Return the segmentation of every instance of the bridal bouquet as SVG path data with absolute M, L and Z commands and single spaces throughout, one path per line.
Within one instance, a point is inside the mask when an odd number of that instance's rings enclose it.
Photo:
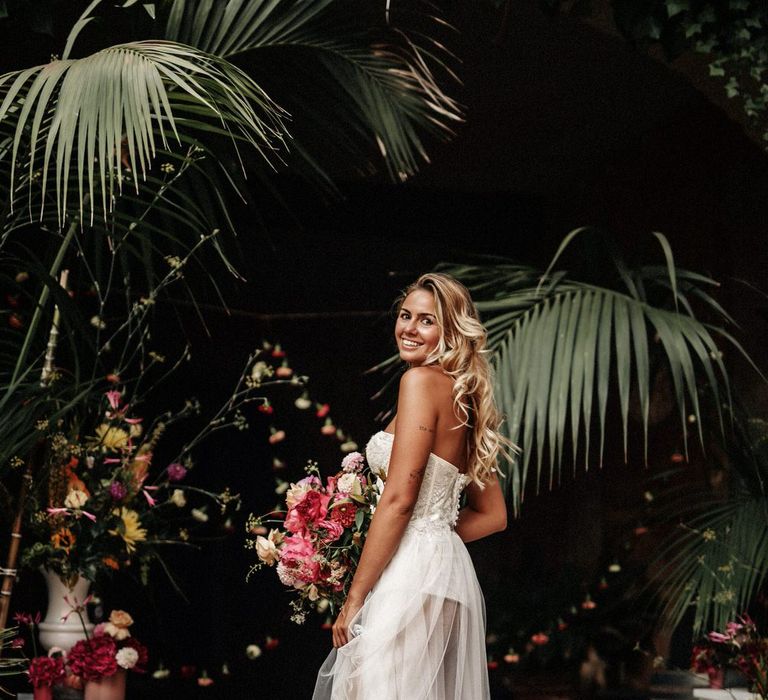
M 323 482 L 316 464 L 311 461 L 306 468 L 307 476 L 296 483 L 292 483 L 286 493 L 285 507 L 261 517 L 250 516 L 247 523 L 248 538 L 245 546 L 255 550 L 259 560 L 251 569 L 248 576 L 264 566 L 275 566 L 280 582 L 297 595 L 290 603 L 293 610 L 292 620 L 299 624 L 305 621 L 307 613 L 314 607 L 320 610 L 329 606 L 333 612 L 343 604 L 361 553 L 368 527 L 379 496 L 376 481 L 360 452 L 352 452 L 343 459 L 340 472 Z M 279 523 L 283 526 L 269 529 L 265 525 Z

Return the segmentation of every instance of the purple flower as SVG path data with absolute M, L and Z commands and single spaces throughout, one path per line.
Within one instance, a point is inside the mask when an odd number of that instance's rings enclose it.
M 186 475 L 188 470 L 182 465 L 178 463 L 171 463 L 167 468 L 167 474 L 169 481 L 176 482 L 181 481 Z
M 115 481 L 110 484 L 109 488 L 109 492 L 113 500 L 117 501 L 121 501 L 125 498 L 127 494 L 127 489 L 121 482 Z

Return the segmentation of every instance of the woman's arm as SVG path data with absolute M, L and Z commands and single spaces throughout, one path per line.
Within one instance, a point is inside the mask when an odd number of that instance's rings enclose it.
M 455 530 L 464 542 L 469 542 L 506 529 L 507 525 L 507 511 L 504 497 L 497 477 L 494 475 L 492 480 L 481 490 L 479 486 L 473 482 L 467 488 L 467 505 L 460 511 Z
M 405 372 L 400 382 L 396 430 L 387 475 L 386 485 L 370 524 L 363 550 L 346 602 L 333 627 L 334 648 L 348 643 L 347 629 L 349 621 L 362 605 L 365 598 L 394 554 L 413 511 L 433 444 L 437 420 L 437 408 L 432 398 L 435 376 L 429 368 L 415 367 Z

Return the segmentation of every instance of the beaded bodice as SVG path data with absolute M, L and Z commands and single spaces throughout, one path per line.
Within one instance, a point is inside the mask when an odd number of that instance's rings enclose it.
M 409 529 L 432 531 L 453 528 L 457 520 L 460 496 L 469 479 L 465 474 L 461 474 L 454 465 L 430 452 L 416 504 L 409 525 Z M 390 458 L 394 435 L 384 431 L 379 431 L 372 436 L 366 447 L 366 455 L 368 463 L 374 473 L 385 479 Z

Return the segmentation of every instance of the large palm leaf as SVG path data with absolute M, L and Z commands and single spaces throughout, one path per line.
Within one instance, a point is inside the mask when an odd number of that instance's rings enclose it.
M 165 41 L 143 41 L 111 47 L 79 60 L 61 60 L 0 76 L 0 125 L 12 125 L 14 135 L 10 150 L 10 188 L 16 189 L 20 161 L 31 177 L 39 168 L 43 201 L 51 178 L 56 196 L 56 212 L 61 226 L 66 220 L 71 193 L 70 178 L 76 172 L 77 211 L 82 215 L 86 196 L 91 203 L 90 220 L 98 201 L 104 214 L 110 211 L 129 170 L 132 187 L 138 192 L 139 180 L 146 177 L 159 148 L 170 149 L 172 144 L 180 144 L 180 131 L 187 135 L 222 133 L 248 143 L 266 158 L 271 160 L 284 135 L 283 114 L 254 81 L 229 62 L 187 46 Z M 43 145 L 42 159 L 36 157 Z
M 535 453 L 537 490 L 546 467 L 548 484 L 559 478 L 566 447 L 575 466 L 579 453 L 587 467 L 593 454 L 589 436 L 596 422 L 599 432 L 598 461 L 602 462 L 608 406 L 614 391 L 618 395 L 626 456 L 631 395 L 635 394 L 642 422 L 646 455 L 650 404 L 650 384 L 654 355 L 663 360 L 670 372 L 682 430 L 687 445 L 688 415 L 694 415 L 698 437 L 702 439 L 702 410 L 698 378 L 704 377 L 717 403 L 730 401 L 728 378 L 715 337 L 721 336 L 740 347 L 723 328 L 698 320 L 691 305 L 694 299 L 720 322 L 731 322 L 728 316 L 706 290 L 717 283 L 699 274 L 675 268 L 668 242 L 657 233 L 668 264 L 628 271 L 617 258 L 614 272 L 622 284 L 612 289 L 569 279 L 564 272 L 552 272 L 552 267 L 580 230 L 567 236 L 550 267 L 543 275 L 536 270 L 504 261 L 483 265 L 445 265 L 439 268 L 463 280 L 471 290 L 487 326 L 496 370 L 496 395 L 506 419 L 502 430 L 523 451 L 518 463 L 511 466 L 506 482 L 516 508 L 521 502 Z
M 268 85 L 270 93 L 290 113 L 301 135 L 313 134 L 311 146 L 305 138 L 293 143 L 294 154 L 318 168 L 315 152 L 318 146 L 328 142 L 351 158 L 360 155 L 360 144 L 379 151 L 391 176 L 401 180 L 414 173 L 427 157 L 420 133 L 428 132 L 441 139 L 450 135 L 452 125 L 461 120 L 458 104 L 439 87 L 436 71 L 453 81 L 454 77 L 445 62 L 449 53 L 432 37 L 441 26 L 438 19 L 408 8 L 415 3 L 398 3 L 389 25 L 382 3 L 352 3 L 341 0 L 221 0 L 172 0 L 168 13 L 161 16 L 166 38 L 199 47 L 203 51 L 247 63 L 249 73 Z M 414 31 L 407 31 L 403 24 L 412 20 Z M 375 168 L 367 157 L 369 169 Z

